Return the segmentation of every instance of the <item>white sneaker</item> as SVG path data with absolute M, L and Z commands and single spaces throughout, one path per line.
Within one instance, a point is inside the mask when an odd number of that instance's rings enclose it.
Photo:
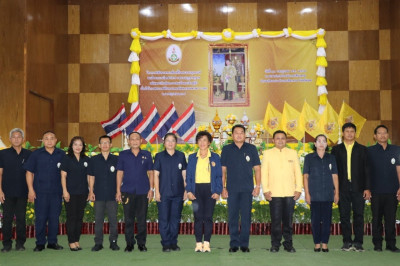
M 210 245 L 210 243 L 206 241 L 204 241 L 203 250 L 203 252 L 211 252 Z
M 203 244 L 201 242 L 198 242 L 196 243 L 195 252 L 203 252 Z

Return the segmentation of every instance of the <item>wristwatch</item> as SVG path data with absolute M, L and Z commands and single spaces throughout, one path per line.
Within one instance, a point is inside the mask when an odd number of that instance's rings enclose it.
M 152 191 L 155 192 L 155 188 L 151 188 Z

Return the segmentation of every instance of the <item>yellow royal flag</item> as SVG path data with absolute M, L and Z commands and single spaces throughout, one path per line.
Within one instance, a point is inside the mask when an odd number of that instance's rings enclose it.
M 304 128 L 302 124 L 301 124 L 299 120 L 300 116 L 300 112 L 291 106 L 285 101 L 283 110 L 282 115 L 282 130 L 284 131 L 298 140 L 301 140 L 304 136 Z
M 300 123 L 308 134 L 315 138 L 316 136 L 320 134 L 324 134 L 323 130 L 318 126 L 318 123 L 320 119 L 321 115 L 305 101 L 300 115 L 300 120 L 299 118 Z
M 274 107 L 268 102 L 267 108 L 266 110 L 263 125 L 264 123 L 264 127 L 268 133 L 272 136 L 274 132 L 281 129 L 281 120 L 282 114 Z
M 339 125 L 341 126 L 346 123 L 350 122 L 356 125 L 357 128 L 356 133 L 356 137 L 359 137 L 361 131 L 367 119 L 363 117 L 353 109 L 347 104 L 343 102 L 339 115 Z
M 328 101 L 327 104 L 319 122 L 318 126 L 322 129 L 324 134 L 334 143 L 338 142 L 339 137 L 339 133 L 340 127 L 338 121 L 338 115 L 336 112 L 329 103 Z

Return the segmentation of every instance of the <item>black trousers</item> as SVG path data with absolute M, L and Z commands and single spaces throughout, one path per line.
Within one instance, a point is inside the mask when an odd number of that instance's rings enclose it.
M 148 204 L 147 194 L 141 195 L 132 194 L 126 193 L 122 193 L 122 199 L 124 211 L 125 229 L 125 238 L 127 245 L 133 245 L 137 242 L 139 245 L 143 245 L 146 243 L 147 231 L 147 227 L 146 220 L 147 216 Z M 137 227 L 136 242 L 135 240 L 134 231 L 135 217 L 137 221 Z
M 3 235 L 3 247 L 12 247 L 12 223 L 15 214 L 16 217 L 16 230 L 17 234 L 16 245 L 21 246 L 25 244 L 26 238 L 26 215 L 27 197 L 6 197 L 3 206 L 3 225 L 2 229 Z
M 213 214 L 216 200 L 212 199 L 211 187 L 211 183 L 196 183 L 195 188 L 195 194 L 196 200 L 194 200 L 192 205 L 194 214 L 194 227 L 196 242 L 203 242 L 203 234 L 204 236 L 204 241 L 210 241 L 212 232 L 213 224 Z
M 353 243 L 363 244 L 364 222 L 364 211 L 365 201 L 363 197 L 363 192 L 355 192 L 351 190 L 351 184 L 352 183 L 348 182 L 348 191 L 339 191 L 339 199 L 340 197 L 339 206 L 340 220 L 341 224 L 341 228 L 343 239 L 343 243 Z M 355 236 L 354 241 L 352 241 L 352 229 L 350 219 L 351 221 L 351 210 L 353 213 L 353 228 Z
M 271 227 L 271 245 L 274 247 L 280 247 L 282 238 L 282 234 L 284 239 L 283 246 L 286 247 L 291 247 L 292 245 L 293 214 L 294 210 L 295 201 L 292 196 L 290 197 L 272 197 L 272 200 L 270 202 Z M 283 226 L 283 234 L 282 231 L 282 224 Z
M 71 243 L 79 242 L 81 233 L 85 206 L 86 206 L 87 195 L 70 195 L 70 199 L 69 202 L 65 202 L 66 214 L 66 225 L 68 238 L 68 242 Z
M 396 215 L 398 200 L 397 202 L 396 194 L 373 194 L 371 200 L 371 208 L 373 217 L 372 222 L 372 226 L 373 244 L 378 247 L 382 247 L 382 243 L 383 239 L 382 234 L 383 229 L 382 226 L 382 218 L 384 218 L 385 238 L 387 248 L 394 248 L 396 245 L 396 233 L 395 229 L 396 219 Z
M 322 202 L 312 201 L 310 206 L 311 210 L 311 221 L 314 244 L 319 244 L 321 243 L 328 244 L 329 239 L 330 235 L 330 229 L 332 217 L 332 202 L 330 201 Z
M 114 200 L 110 201 L 94 201 L 95 219 L 95 236 L 94 240 L 96 245 L 103 245 L 103 227 L 105 215 L 105 211 L 107 214 L 109 225 L 109 239 L 110 243 L 117 240 L 118 236 L 117 219 L 118 203 Z

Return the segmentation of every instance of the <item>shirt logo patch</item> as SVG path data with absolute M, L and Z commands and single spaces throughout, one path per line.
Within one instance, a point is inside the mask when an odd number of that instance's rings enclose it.
M 332 170 L 332 164 L 329 164 L 329 169 Z
M 396 161 L 395 158 L 392 158 L 391 161 L 392 164 L 395 164 Z
M 246 157 L 246 161 L 249 162 L 250 161 L 250 157 L 247 155 Z
M 213 160 L 211 163 L 212 167 L 215 167 L 216 165 L 216 164 Z
M 87 167 L 88 165 L 88 163 L 86 162 L 84 162 L 84 166 Z
M 57 164 L 57 168 L 60 168 L 61 164 L 59 161 Z
M 179 170 L 180 169 L 182 169 L 182 164 L 180 162 L 178 165 Z
M 111 166 L 110 169 L 111 172 L 114 172 L 115 171 L 115 167 L 113 166 Z

